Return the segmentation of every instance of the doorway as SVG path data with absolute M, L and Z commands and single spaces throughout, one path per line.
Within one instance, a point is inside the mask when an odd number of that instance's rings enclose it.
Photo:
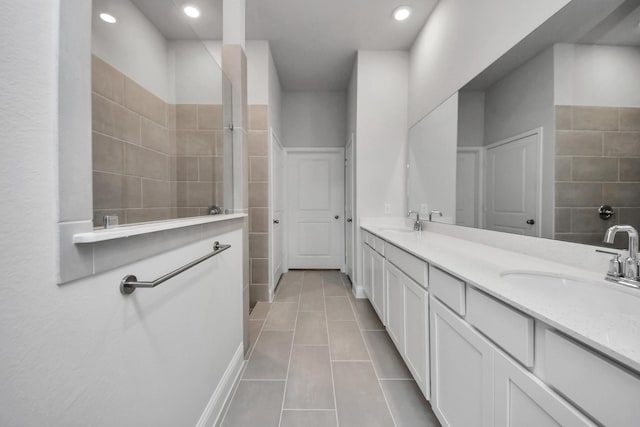
M 344 148 L 292 149 L 286 150 L 287 200 L 287 217 L 288 269 L 339 269 L 344 271 Z

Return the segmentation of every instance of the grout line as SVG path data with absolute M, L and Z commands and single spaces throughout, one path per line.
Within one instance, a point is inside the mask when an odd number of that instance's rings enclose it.
M 280 378 L 270 379 L 251 379 L 247 378 L 249 379 L 242 379 L 239 381 L 244 382 L 285 382 L 285 379 Z
M 365 337 L 363 332 L 360 328 L 360 323 L 358 318 L 356 315 L 356 311 L 352 301 L 348 298 L 350 305 L 356 319 L 357 326 L 361 336 L 370 359 L 370 363 L 371 363 L 381 392 L 387 406 L 388 411 L 393 422 L 394 426 L 398 426 L 392 411 L 387 397 L 382 386 L 382 385 L 379 373 L 377 371 L 372 354 L 369 348 L 369 345 Z
M 330 412 L 334 412 L 337 410 L 333 409 L 305 409 L 292 408 L 288 408 L 283 410 L 284 411 L 307 411 L 311 412 L 315 411 Z
M 282 400 L 280 416 L 278 423 L 278 427 L 281 427 L 282 419 L 283 415 L 286 396 L 288 381 L 290 370 L 292 357 L 294 346 L 295 336 L 299 312 L 300 300 L 300 295 L 298 295 L 296 318 L 292 335 L 292 339 L 286 376 L 283 393 Z
M 337 401 L 333 368 L 333 364 L 331 348 L 329 330 L 329 323 L 327 314 L 326 303 L 325 299 L 326 299 L 324 288 L 324 276 L 322 276 L 322 292 L 324 307 L 325 307 L 324 312 L 325 321 L 327 337 L 328 346 L 329 354 L 329 363 L 330 369 L 333 394 L 335 412 L 336 426 L 339 427 L 340 423 L 339 422 L 338 412 Z

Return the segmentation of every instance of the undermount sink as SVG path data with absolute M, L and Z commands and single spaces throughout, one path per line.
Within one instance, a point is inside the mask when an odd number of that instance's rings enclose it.
M 630 289 L 617 284 L 601 281 L 579 278 L 556 273 L 529 271 L 505 271 L 499 275 L 510 285 L 521 289 L 552 296 L 556 303 L 562 304 L 568 309 L 591 309 L 594 313 L 601 312 L 616 313 L 620 315 L 630 315 L 637 318 L 640 311 L 640 291 L 636 289 Z
M 590 281 L 554 273 L 527 271 L 509 271 L 501 273 L 502 278 L 511 283 L 521 285 L 533 285 L 531 286 L 542 285 L 569 286 L 577 285 L 594 284 L 592 281 Z

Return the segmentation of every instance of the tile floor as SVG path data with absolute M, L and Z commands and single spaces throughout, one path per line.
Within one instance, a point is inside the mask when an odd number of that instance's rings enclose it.
M 348 279 L 338 271 L 290 271 L 281 279 L 274 303 L 258 303 L 250 315 L 250 332 L 252 351 L 221 425 L 230 427 L 257 426 L 265 427 L 384 426 L 405 426 L 436 427 L 440 426 L 369 302 L 353 298 Z

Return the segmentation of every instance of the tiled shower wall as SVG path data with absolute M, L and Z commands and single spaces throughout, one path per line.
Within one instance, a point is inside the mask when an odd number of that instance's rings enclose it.
M 614 224 L 630 224 L 640 228 L 640 108 L 595 107 L 583 106 L 556 106 L 555 238 L 578 243 L 601 245 L 605 229 Z M 597 208 L 604 204 L 612 205 L 617 215 L 608 221 L 599 219 Z M 621 235 L 615 246 L 625 248 L 627 243 Z
M 207 214 L 211 205 L 223 205 L 223 134 L 221 105 L 202 105 L 168 104 L 99 58 L 92 56 L 92 117 L 94 226 L 101 227 L 104 214 L 119 215 L 120 223 L 133 223 Z
M 269 182 L 268 109 L 266 105 L 250 105 L 248 115 L 249 195 L 249 246 L 250 268 L 250 299 L 252 307 L 257 301 L 268 301 L 269 265 L 269 207 L 268 186 Z

